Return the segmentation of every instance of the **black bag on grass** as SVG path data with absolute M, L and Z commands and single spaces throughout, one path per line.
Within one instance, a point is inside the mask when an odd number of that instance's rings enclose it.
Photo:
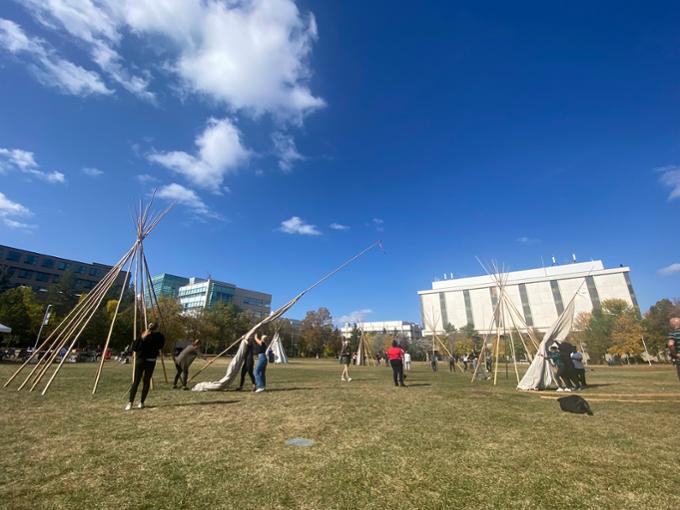
M 581 397 L 577 395 L 570 395 L 570 396 L 559 398 L 558 401 L 562 410 L 562 411 L 574 413 L 579 414 L 587 414 L 591 416 L 594 415 L 587 401 Z

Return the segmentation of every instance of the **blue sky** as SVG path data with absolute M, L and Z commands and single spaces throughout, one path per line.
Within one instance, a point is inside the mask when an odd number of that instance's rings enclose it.
M 174 199 L 178 205 L 147 242 L 152 272 L 208 276 L 271 293 L 276 306 L 375 239 L 383 239 L 386 252 L 374 251 L 307 297 L 288 315 L 300 319 L 308 309 L 327 305 L 335 316 L 362 316 L 370 320 L 419 320 L 417 290 L 426 289 L 437 274 L 476 275 L 481 271 L 475 257 L 494 259 L 513 270 L 534 267 L 553 256 L 565 263 L 574 252 L 580 260 L 602 259 L 607 266 L 628 265 L 643 309 L 663 297 L 680 297 L 680 256 L 676 239 L 680 198 L 680 6 L 673 2 L 617 3 L 490 2 L 397 4 L 390 2 L 237 1 L 25 0 L 0 4 L 0 239 L 2 243 L 74 259 L 111 263 L 132 244 L 132 212 L 136 201 L 159 188 L 159 206 Z

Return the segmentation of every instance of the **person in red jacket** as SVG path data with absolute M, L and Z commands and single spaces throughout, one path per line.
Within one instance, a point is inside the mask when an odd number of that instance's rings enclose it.
M 403 363 L 404 351 L 395 339 L 392 343 L 392 347 L 389 348 L 386 353 L 393 371 L 393 377 L 395 386 L 405 386 L 404 381 Z

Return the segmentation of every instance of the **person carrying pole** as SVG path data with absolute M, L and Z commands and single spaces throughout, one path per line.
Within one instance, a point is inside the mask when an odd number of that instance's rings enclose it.
M 187 384 L 189 368 L 193 362 L 199 355 L 199 348 L 201 343 L 200 339 L 195 339 L 192 343 L 184 348 L 174 359 L 176 369 L 176 373 L 173 385 L 173 390 L 178 388 L 177 382 L 181 381 L 184 390 L 188 390 Z
M 165 343 L 165 339 L 162 333 L 158 332 L 158 325 L 155 323 L 150 323 L 140 338 L 133 343 L 132 350 L 137 354 L 134 369 L 134 378 L 129 393 L 129 401 L 125 408 L 126 411 L 132 409 L 134 400 L 140 381 L 143 381 L 143 384 L 140 402 L 137 407 L 142 410 L 145 406 L 145 401 L 149 391 L 151 379 L 156 364 L 156 360 Z

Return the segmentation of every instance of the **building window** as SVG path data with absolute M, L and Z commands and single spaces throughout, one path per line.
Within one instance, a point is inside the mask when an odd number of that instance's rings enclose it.
M 471 300 L 469 290 L 463 290 L 466 313 L 467 323 L 474 326 L 474 321 L 473 317 Z
M 32 279 L 33 275 L 33 271 L 29 270 L 21 269 L 18 273 L 18 278 L 27 279 Z
M 624 272 L 624 276 L 628 289 L 631 299 L 634 305 L 638 310 L 639 312 L 639 307 L 634 290 L 633 289 L 632 283 L 628 272 Z
M 9 251 L 7 255 L 7 260 L 12 261 L 18 262 L 21 258 L 21 253 L 16 251 Z
M 556 280 L 551 280 L 550 283 L 551 288 L 555 305 L 556 307 L 558 317 L 563 313 L 564 309 L 563 303 L 558 283 Z
M 54 260 L 50 258 L 44 258 L 42 261 L 42 262 L 41 266 L 45 268 L 52 268 L 54 265 Z
M 586 276 L 586 283 L 589 295 L 594 309 L 599 309 L 601 305 L 600 303 L 599 294 L 595 285 L 594 277 L 590 276 Z
M 534 327 L 532 314 L 528 299 L 528 293 L 527 295 L 526 285 L 523 283 L 519 285 L 519 291 L 525 319 L 525 323 L 530 327 Z
M 83 273 L 85 268 L 84 267 L 79 265 L 79 266 L 76 267 L 75 272 L 75 273 L 79 274 Z
M 51 276 L 47 273 L 41 272 L 36 272 L 35 280 L 37 281 L 44 282 L 48 282 L 50 277 Z
M 92 276 L 97 276 L 98 274 L 98 269 L 93 267 L 89 269 L 89 275 Z
M 57 269 L 60 270 L 66 270 L 70 268 L 70 263 L 64 262 L 60 262 L 59 264 L 58 262 Z
M 28 254 L 25 258 L 25 263 L 30 265 L 34 265 L 37 264 L 38 258 L 36 255 L 32 255 Z

